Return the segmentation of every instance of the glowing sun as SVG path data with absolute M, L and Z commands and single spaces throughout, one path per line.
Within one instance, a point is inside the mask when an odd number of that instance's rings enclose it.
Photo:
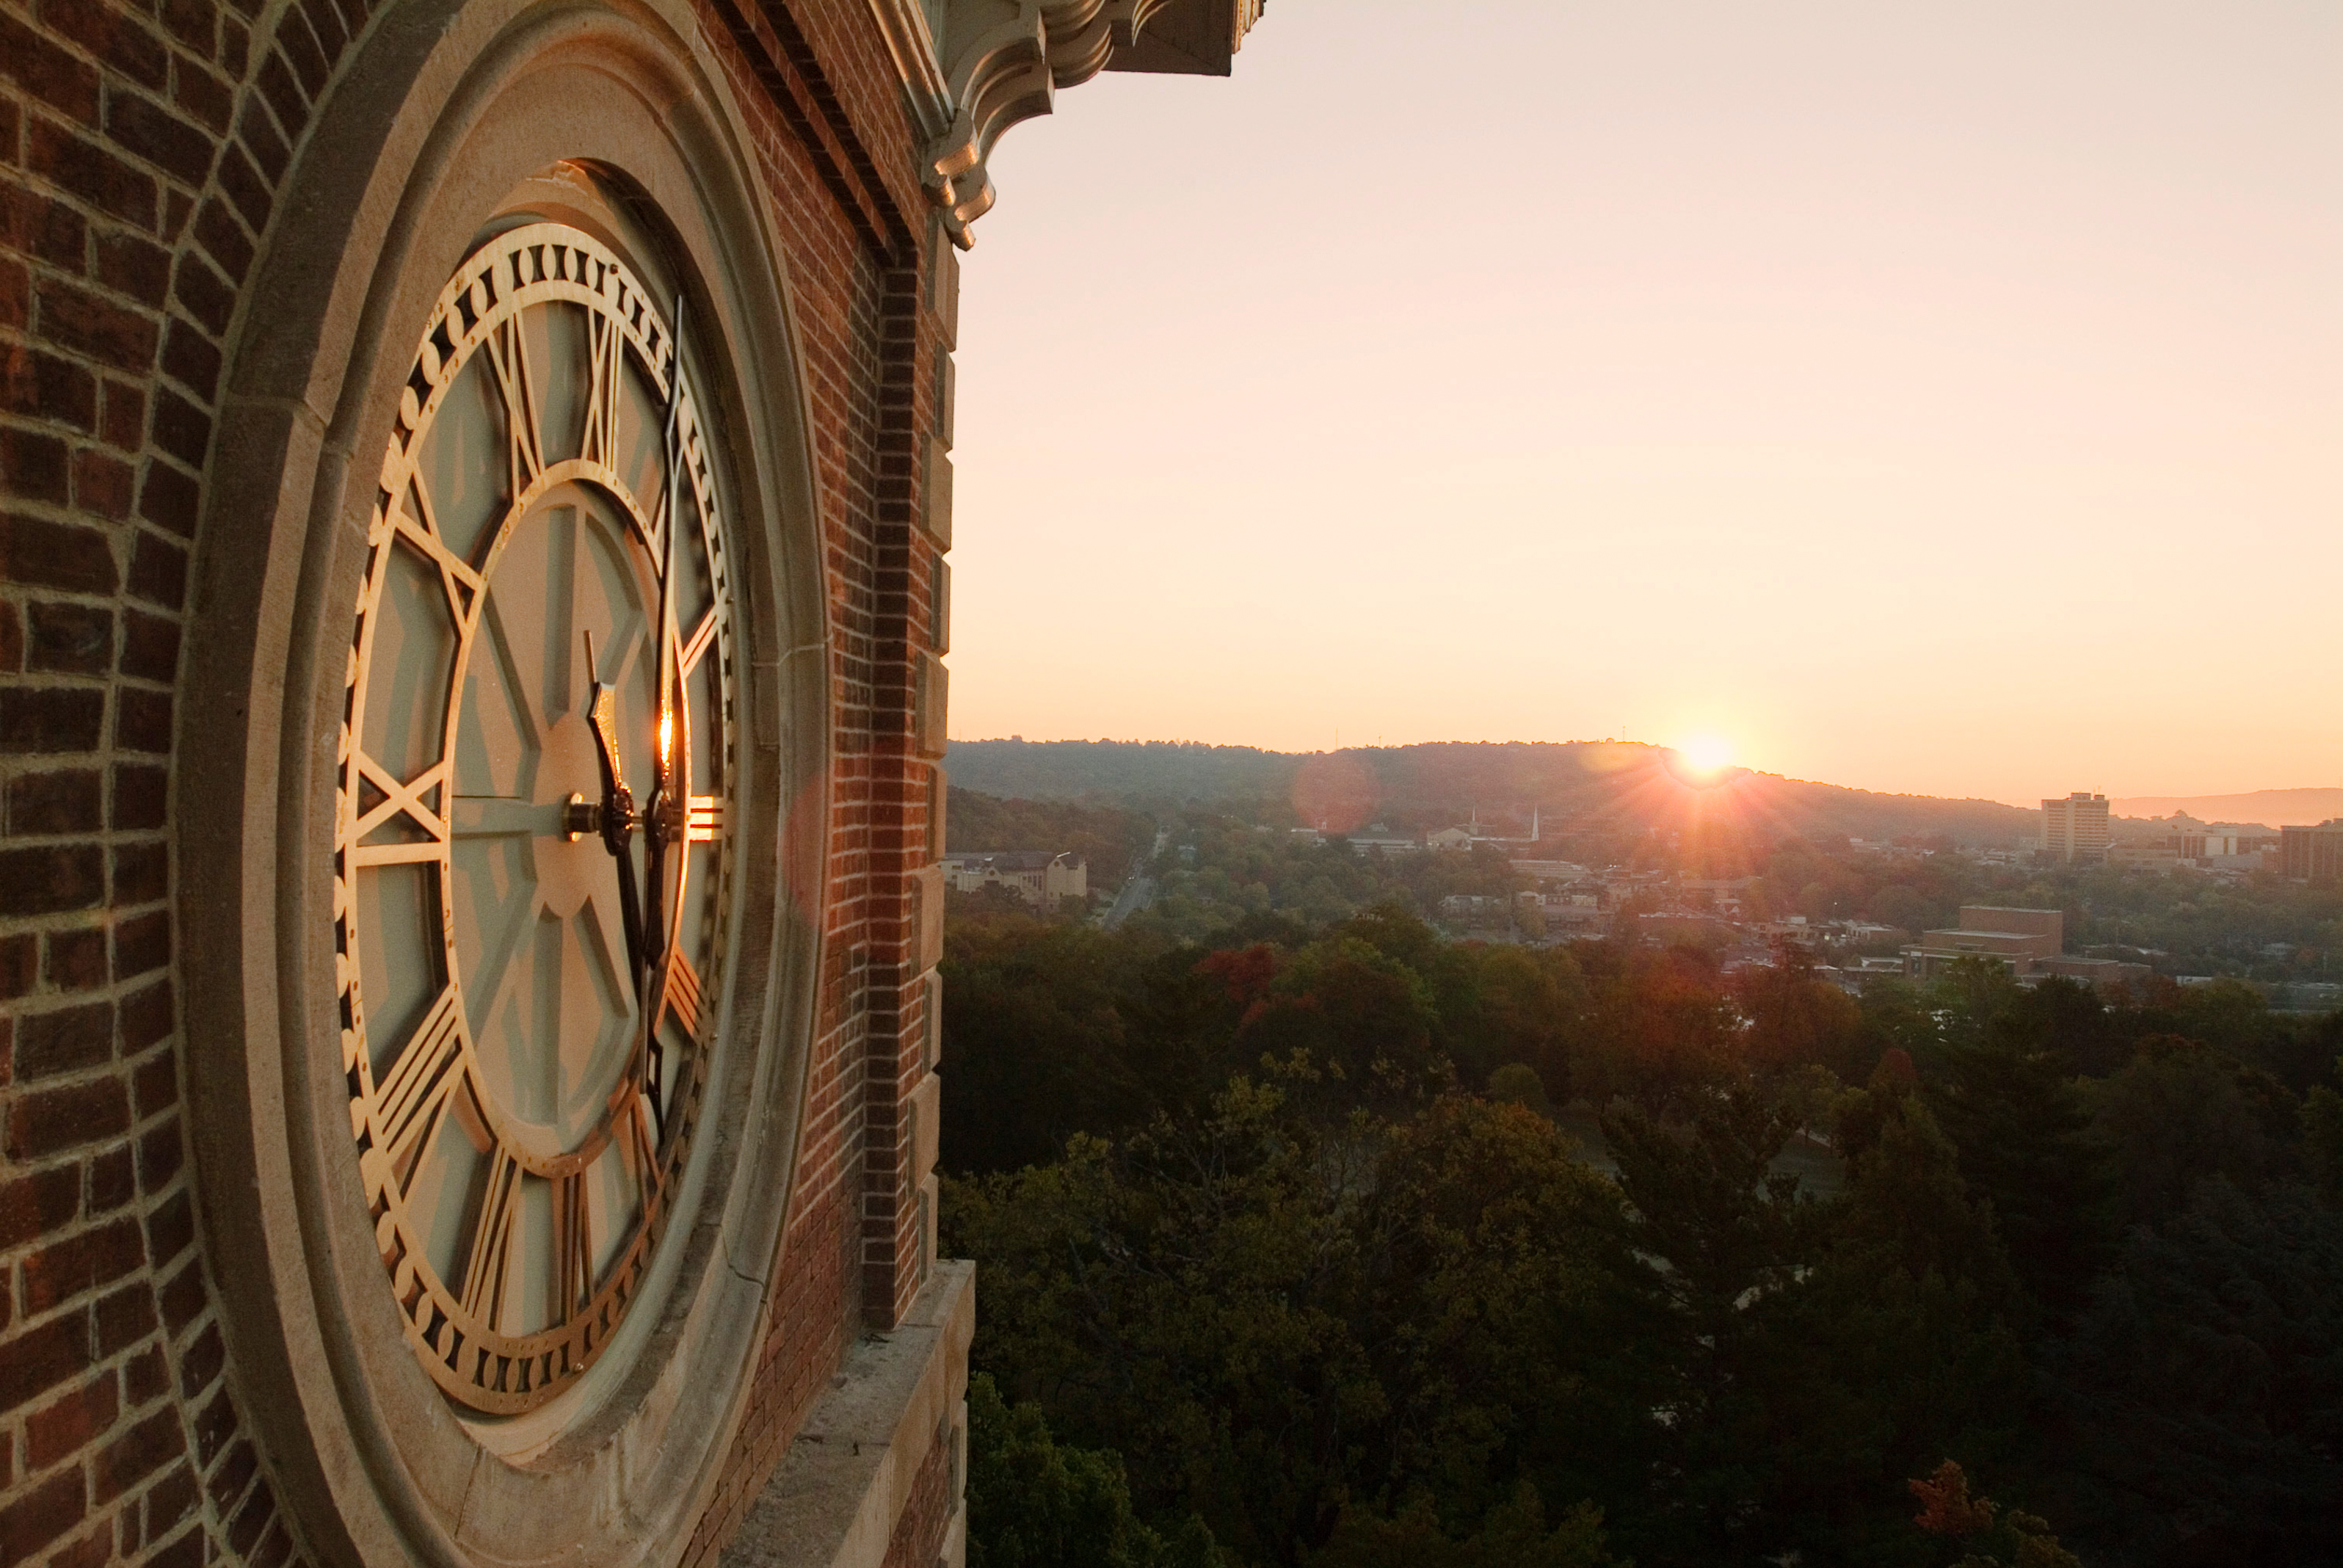
M 1688 768 L 1703 775 L 1714 775 L 1731 764 L 1733 758 L 1731 744 L 1718 736 L 1704 734 L 1682 739 L 1674 749 Z

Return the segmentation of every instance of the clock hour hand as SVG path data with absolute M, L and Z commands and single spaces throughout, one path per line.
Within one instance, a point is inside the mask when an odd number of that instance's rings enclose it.
M 643 906 L 646 890 L 637 888 L 629 839 L 636 821 L 632 798 L 625 784 L 618 758 L 616 693 L 600 681 L 593 660 L 591 636 L 586 635 L 588 668 L 593 674 L 588 704 L 589 727 L 594 734 L 604 783 L 601 826 L 604 840 L 617 863 L 621 913 L 630 974 L 641 1018 L 641 1070 L 655 1124 L 663 1135 L 664 1121 L 660 1081 L 663 1052 L 657 1037 L 656 1000 L 653 972 L 660 959 L 657 886 L 663 837 L 647 824 L 647 889 L 652 913 L 647 922 Z M 651 812 L 660 811 L 659 784 L 654 781 Z
M 626 785 L 618 752 L 615 693 L 602 683 L 595 670 L 590 631 L 585 637 L 587 661 L 591 681 L 588 710 L 590 729 L 595 738 L 603 789 L 598 827 L 605 845 L 617 864 L 622 924 L 631 980 L 639 997 L 644 989 L 645 960 L 644 927 L 639 890 L 634 880 L 630 841 L 635 822 L 633 800 Z

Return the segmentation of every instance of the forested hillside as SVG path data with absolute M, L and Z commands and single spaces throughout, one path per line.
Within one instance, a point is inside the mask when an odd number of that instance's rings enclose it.
M 1792 962 L 1725 973 L 1701 950 L 1603 940 L 1544 949 L 1446 942 L 1408 913 L 1383 908 L 1324 926 L 1265 913 L 1204 943 L 988 911 L 955 922 L 946 964 L 943 1246 L 983 1271 L 971 1404 L 970 1563 L 1178 1568 L 1729 1568 L 1775 1563 L 2142 1568 L 2343 1560 L 2343 1015 L 2279 1016 L 2237 981 L 2105 997 L 2060 980 L 2027 991 L 1982 966 L 1924 990 L 1883 981 L 1855 1000 Z
M 1200 802 L 1285 813 L 1287 820 L 1348 832 L 1379 820 L 1400 831 L 1449 825 L 1475 813 L 1496 830 L 1526 834 L 1534 809 L 1545 831 L 1567 834 L 1690 833 L 1737 828 L 1764 833 L 1885 839 L 1941 835 L 1964 844 L 2015 845 L 2038 834 L 2038 813 L 1995 802 L 1881 794 L 1735 769 L 1711 787 L 1680 775 L 1667 749 L 1638 743 L 1446 743 L 1299 755 L 1179 742 L 984 740 L 952 742 L 946 763 L 955 783 L 994 795 L 1091 800 L 1155 809 Z
M 945 852 L 1028 850 L 1072 851 L 1087 859 L 1091 888 L 1110 891 L 1152 844 L 1157 824 L 1144 813 L 1111 806 L 1090 806 L 1061 799 L 1004 799 L 953 785 L 948 789 Z

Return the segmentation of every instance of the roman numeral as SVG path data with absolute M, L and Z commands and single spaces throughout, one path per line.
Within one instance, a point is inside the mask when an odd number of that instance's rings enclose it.
M 721 798 L 707 795 L 688 796 L 684 836 L 687 842 L 712 842 L 723 831 L 725 821 L 725 805 Z
M 555 1273 L 556 1321 L 566 1322 L 589 1301 L 593 1291 L 593 1252 L 588 1198 L 584 1171 L 554 1182 Z
M 645 544 L 653 553 L 655 559 L 664 562 L 669 560 L 667 543 L 674 515 L 673 495 L 674 486 L 662 482 L 659 498 L 650 508 L 646 526 Z
M 403 1194 L 451 1094 L 463 1081 L 460 996 L 456 986 L 446 987 L 375 1088 L 375 1122 L 387 1171 Z
M 449 823 L 425 802 L 426 795 L 443 789 L 448 768 L 444 760 L 427 769 L 412 781 L 401 781 L 362 749 L 357 749 L 353 758 L 360 778 L 385 797 L 379 803 L 356 819 L 349 828 L 352 861 L 358 866 L 436 860 L 446 851 Z M 367 845 L 363 839 L 390 823 L 395 817 L 404 819 L 427 835 L 426 841 Z
M 475 609 L 481 603 L 485 581 L 470 564 L 447 547 L 436 521 L 436 515 L 426 487 L 418 477 L 408 484 L 407 496 L 417 515 L 411 517 L 406 505 L 394 507 L 387 521 L 398 537 L 438 568 L 450 607 L 451 616 L 460 636 L 469 636 Z
M 544 468 L 538 407 L 524 337 L 517 317 L 495 327 L 486 342 L 507 412 L 509 495 L 518 498 Z
M 717 611 L 711 608 L 703 617 L 682 645 L 678 662 L 679 675 L 686 678 L 693 671 L 712 643 L 718 619 Z
M 696 1040 L 699 1034 L 702 1002 L 702 982 L 694 967 L 679 954 L 672 955 L 669 963 L 664 1000 L 667 1007 L 688 1034 Z
M 618 324 L 597 310 L 588 312 L 589 340 L 589 385 L 581 453 L 586 459 L 609 467 L 616 467 L 617 422 L 623 363 L 623 348 Z
M 660 1177 L 657 1133 L 651 1122 L 651 1108 L 647 1095 L 639 1091 L 632 1095 L 630 1106 L 623 1115 L 626 1160 L 635 1173 L 643 1198 L 644 1222 L 648 1223 L 659 1186 Z
M 518 1210 L 521 1170 L 517 1159 L 498 1141 L 491 1152 L 486 1186 L 481 1199 L 460 1299 L 464 1311 L 478 1327 L 496 1332 L 501 1318 L 507 1272 Z

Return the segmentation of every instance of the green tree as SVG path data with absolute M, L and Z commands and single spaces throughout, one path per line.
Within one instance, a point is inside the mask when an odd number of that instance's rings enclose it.
M 1011 1409 L 988 1373 L 972 1375 L 968 1391 L 968 1560 L 972 1568 L 1219 1568 L 1222 1559 L 1202 1523 L 1189 1514 L 1168 1541 L 1134 1515 L 1121 1459 L 1111 1451 L 1084 1450 L 1055 1442 L 1040 1408 L 1028 1402 Z
M 2112 1077 L 2089 1086 L 2087 1096 L 2098 1127 L 2113 1150 L 2120 1215 L 2127 1222 L 2159 1222 L 2182 1211 L 2198 1182 L 2221 1176 L 2249 1189 L 2257 1188 L 2291 1164 L 2288 1147 L 2298 1120 L 2295 1102 L 2275 1081 L 2193 1040 L 2160 1034 L 2139 1041 L 2132 1060 Z
M 1804 1066 L 1820 1066 L 1844 1077 L 1865 1077 L 1876 1054 L 1864 1040 L 1863 1016 L 1855 1000 L 1838 987 L 1816 979 L 1811 964 L 1794 953 L 1783 963 L 1744 970 L 1731 990 L 1747 1025 L 1742 1049 L 1748 1064 L 1762 1070 L 1782 1071 Z
M 1933 1061 L 1940 1050 L 1941 1031 L 1935 1011 L 1918 987 L 1898 979 L 1867 980 L 1857 1004 L 1862 1024 L 1862 1069 L 1841 1074 L 1850 1082 L 1865 1082 L 1881 1058 L 1890 1050 L 1901 1050 L 1910 1062 Z
M 949 1170 L 996 1170 L 1049 1161 L 1073 1131 L 1132 1125 L 1159 1107 L 1166 1066 L 1154 1041 L 1134 1031 L 1130 1015 L 1161 946 L 1149 940 L 1037 919 L 1020 912 L 954 922 L 944 967 L 942 1161 Z
M 1358 1293 L 1358 1246 L 1344 1211 L 1368 1178 L 1364 1141 L 1331 1138 L 1288 1111 L 1280 1090 L 1238 1079 L 1201 1119 L 1160 1122 L 1118 1145 L 1078 1136 L 1055 1165 L 947 1185 L 944 1244 L 984 1266 L 990 1292 L 971 1359 L 1020 1395 L 1039 1402 L 1054 1428 L 1082 1445 L 1118 1448 L 1129 1464 L 1135 1506 L 1149 1518 L 1196 1513 L 1227 1548 L 1250 1562 L 1289 1563 L 1329 1533 L 1346 1495 L 1359 1433 L 1385 1412 L 1386 1400 L 1345 1311 Z
M 2158 1227 L 2134 1227 L 2116 1264 L 2070 1332 L 2042 1348 L 2066 1499 L 2060 1509 L 2099 1554 L 2117 1561 L 2305 1563 L 2343 1561 L 2343 1212 L 2295 1183 L 2278 1182 L 2253 1195 L 2218 1178 L 2199 1184 L 2185 1211 Z
M 1986 1211 L 1967 1194 L 1952 1149 L 1916 1095 L 1890 1081 L 1855 1097 L 1842 1120 L 1870 1124 L 1866 1149 L 1850 1157 L 1849 1187 L 1817 1217 L 1822 1241 L 1795 1288 L 1760 1306 L 1765 1353 L 1751 1355 L 1741 1445 L 1767 1458 L 1756 1493 L 1774 1534 L 1767 1550 L 1800 1552 L 1811 1559 L 1885 1564 L 1908 1559 L 1911 1546 L 1898 1511 L 1900 1478 L 1946 1449 L 1997 1455 L 2009 1453 L 2031 1408 L 2021 1333 L 2022 1297 Z
M 1569 1141 L 1551 1122 L 1515 1106 L 1448 1096 L 1387 1132 L 1373 1185 L 1353 1211 L 1363 1265 L 1362 1293 L 1351 1313 L 1386 1396 L 1386 1415 L 1364 1433 L 1357 1494 L 1388 1502 L 1425 1490 L 1453 1516 L 1473 1518 L 1506 1501 L 1523 1464 L 1543 1454 L 1553 1482 L 1578 1496 L 1599 1485 L 1633 1485 L 1633 1472 L 1617 1462 L 1639 1447 L 1654 1385 L 1629 1351 L 1644 1301 L 1627 1283 L 1633 1265 L 1621 1242 L 1622 1210 L 1617 1188 L 1574 1158 Z
M 2314 1085 L 2304 1099 L 2301 1109 L 2305 1159 L 2313 1181 L 2332 1200 L 2343 1200 L 2343 1096 L 2325 1084 Z M 2343 1058 L 2337 1062 L 2337 1078 L 2343 1081 Z
M 1428 1498 L 1420 1498 L 1392 1517 L 1348 1509 L 1329 1545 L 1308 1559 L 1312 1568 L 1634 1568 L 1633 1561 L 1614 1558 L 1607 1552 L 1601 1511 L 1587 1503 L 1580 1504 L 1549 1533 L 1542 1503 L 1534 1486 L 1523 1481 L 1508 1500 L 1492 1509 L 1477 1531 L 1463 1539 L 1453 1539 L 1442 1529 L 1437 1513 Z
M 1540 1116 L 1551 1119 L 1553 1112 L 1552 1102 L 1537 1070 L 1523 1062 L 1514 1061 L 1499 1067 L 1489 1075 L 1488 1096 L 1500 1103 L 1518 1105 Z
M 1756 1563 L 1795 1554 L 1807 1560 L 1889 1564 L 1916 1560 L 1899 1507 L 1903 1475 L 1947 1446 L 2005 1452 L 2026 1418 L 2026 1371 L 2012 1313 L 2020 1295 L 1986 1211 L 1967 1196 L 1951 1148 L 1907 1087 L 1886 1081 L 1851 1100 L 1845 1120 L 1868 1128 L 1844 1196 L 1817 1203 L 1798 1199 L 1758 1159 L 1775 1141 L 1754 1107 L 1722 1107 L 1704 1116 L 1712 1155 L 1688 1145 L 1668 1161 L 1696 1179 L 1647 1182 L 1623 1160 L 1623 1176 L 1639 1216 L 1679 1206 L 1706 1217 L 1694 1237 L 1727 1234 L 1730 1242 L 1669 1242 L 1669 1226 L 1633 1231 L 1639 1252 L 1661 1244 L 1671 1274 L 1691 1260 L 1678 1299 L 1691 1302 L 1703 1260 L 1741 1257 L 1736 1266 L 1716 1271 L 1673 1331 L 1676 1387 L 1668 1429 L 1667 1506 L 1654 1519 L 1623 1519 L 1623 1536 L 1654 1563 Z
M 1988 1202 L 2020 1281 L 2043 1302 L 2064 1312 L 2081 1305 L 2093 1276 L 2109 1257 L 2114 1238 L 2107 1211 L 2107 1160 L 2077 1089 L 2050 1054 L 2008 1042 L 1990 1018 L 1970 1017 L 1960 1041 L 1946 1048 L 1929 1087 L 1930 1110 L 1958 1151 L 1960 1171 L 1970 1191 Z
M 1614 967 L 1590 977 L 1593 995 L 1584 1050 L 1574 1062 L 1574 1089 L 1602 1105 L 1615 1095 L 1628 1097 L 1652 1119 L 1668 1119 L 1686 1112 L 1704 1096 L 1733 1079 L 1738 1070 L 1739 1016 L 1723 987 L 1713 960 L 1694 950 L 1679 947 L 1655 952 L 1631 950 Z
M 1429 988 L 1415 970 L 1355 937 L 1339 934 L 1312 942 L 1281 963 L 1263 1000 L 1247 1012 L 1237 1040 L 1240 1050 L 1252 1056 L 1291 1057 L 1299 1051 L 1352 1084 L 1363 1087 L 1385 1082 L 1418 1086 L 1446 1074 L 1446 1062 L 1433 1043 L 1440 1021 Z
M 1450 950 L 1461 973 L 1445 986 L 1444 967 L 1435 961 L 1432 971 L 1443 1041 L 1465 1083 L 1476 1085 L 1506 1062 L 1529 1063 L 1547 1084 L 1566 1099 L 1571 1079 L 1572 1041 L 1583 1028 L 1588 998 L 1584 979 L 1572 955 L 1560 950 L 1464 943 Z
M 1768 1335 L 1773 1301 L 1795 1286 L 1819 1240 L 1816 1205 L 1797 1192 L 1797 1178 L 1768 1172 L 1794 1129 L 1794 1117 L 1745 1087 L 1707 1097 L 1682 1126 L 1664 1126 L 1634 1107 L 1604 1117 L 1603 1125 L 1628 1208 L 1622 1234 L 1634 1257 L 1629 1268 L 1651 1303 L 1642 1340 L 1664 1373 L 1651 1462 L 1666 1480 L 1664 1494 L 1627 1531 L 1640 1556 L 1660 1563 L 1741 1563 L 1765 1544 L 1747 1528 L 1765 1489 L 1766 1447 L 1762 1368 L 1779 1352 Z

